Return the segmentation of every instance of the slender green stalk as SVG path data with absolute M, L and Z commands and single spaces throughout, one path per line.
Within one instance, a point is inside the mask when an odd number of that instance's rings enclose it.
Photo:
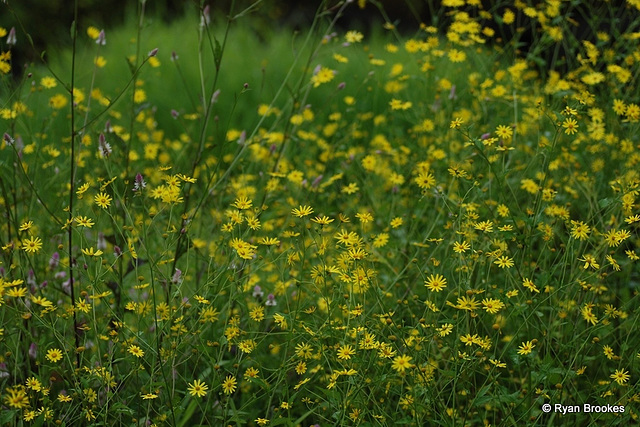
M 69 274 L 70 294 L 73 311 L 73 330 L 77 368 L 81 368 L 80 357 L 80 343 L 75 296 L 74 273 L 74 268 L 75 260 L 73 256 L 73 229 L 72 225 L 73 221 L 75 186 L 75 174 L 76 170 L 75 157 L 75 143 L 76 139 L 75 116 L 76 107 L 74 104 L 74 94 L 76 57 L 78 14 L 78 0 L 74 0 L 74 17 L 71 29 L 72 45 L 72 57 L 70 87 L 70 115 L 71 137 L 70 142 L 71 146 L 70 159 L 69 190 L 69 198 L 67 231 L 69 262 Z

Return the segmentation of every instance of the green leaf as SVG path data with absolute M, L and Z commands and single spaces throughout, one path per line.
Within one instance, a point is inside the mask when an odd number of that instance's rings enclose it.
M 221 62 L 222 56 L 222 49 L 220 44 L 218 40 L 214 37 L 214 45 L 215 43 L 214 52 L 214 62 L 215 60 L 216 69 L 219 70 Z
M 610 206 L 612 202 L 610 198 L 603 198 L 598 201 L 598 205 L 603 209 L 608 207 Z
M 192 416 L 197 406 L 197 401 L 194 399 L 192 399 L 189 405 L 183 414 L 181 419 L 178 424 L 179 427 L 184 427 L 184 426 L 189 420 Z

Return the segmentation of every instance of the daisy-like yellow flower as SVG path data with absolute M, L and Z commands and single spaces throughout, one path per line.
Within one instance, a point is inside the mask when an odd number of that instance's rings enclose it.
M 519 347 L 518 354 L 522 355 L 526 355 L 532 352 L 532 351 L 535 346 L 532 341 L 527 341 L 522 343 Z
M 489 359 L 490 363 L 491 363 L 495 366 L 499 368 L 506 368 L 506 363 L 500 361 L 495 359 Z
M 72 397 L 65 394 L 60 393 L 57 398 L 58 401 L 62 403 L 67 403 L 72 401 Z
M 333 79 L 335 75 L 334 71 L 328 68 L 322 67 L 318 72 L 311 77 L 311 82 L 314 88 L 319 86 L 322 84 L 329 82 Z
M 54 78 L 49 76 L 44 76 L 40 81 L 40 83 L 44 88 L 49 89 L 53 88 L 57 86 L 57 82 Z
M 33 225 L 33 221 L 29 220 L 31 221 L 24 222 L 24 223 L 20 225 L 19 230 L 20 231 L 26 231 L 30 229 Z
M 39 237 L 35 237 L 31 236 L 30 238 L 26 239 L 23 240 L 22 244 L 22 248 L 25 252 L 30 253 L 36 253 L 41 249 L 42 245 L 42 241 Z
M 470 249 L 470 245 L 467 241 L 463 241 L 461 242 L 455 242 L 453 245 L 453 251 L 459 254 L 463 253 Z
M 523 286 L 530 290 L 532 292 L 538 293 L 540 292 L 538 288 L 537 288 L 532 280 L 528 278 L 524 278 L 523 282 Z
M 630 377 L 628 373 L 628 371 L 624 371 L 623 369 L 618 370 L 617 368 L 614 373 L 609 376 L 614 380 L 614 381 L 620 385 L 624 385 L 629 379 Z
M 434 175 L 430 173 L 426 172 L 422 173 L 420 173 L 414 180 L 415 183 L 422 189 L 426 190 L 432 187 L 436 184 L 436 181 Z
M 237 382 L 236 378 L 232 375 L 228 375 L 223 382 L 222 385 L 223 392 L 226 394 L 231 394 L 236 390 Z
M 45 357 L 48 360 L 53 363 L 56 363 L 62 359 L 63 355 L 61 350 L 57 348 L 53 348 L 48 350 Z
M 562 124 L 562 126 L 565 130 L 565 134 L 570 135 L 577 133 L 578 129 L 579 125 L 578 127 L 577 121 L 572 118 L 566 118 Z
M 390 222 L 390 226 L 395 229 L 396 228 L 400 227 L 403 223 L 403 218 L 399 217 L 394 217 Z
M 411 369 L 414 365 L 411 363 L 412 357 L 411 357 L 407 355 L 400 355 L 395 357 L 392 364 L 392 368 L 394 369 L 401 374 L 405 372 L 406 369 Z
M 600 267 L 596 260 L 594 256 L 590 254 L 586 254 L 583 258 L 579 258 L 578 260 L 584 262 L 583 268 L 587 270 L 590 266 L 591 267 L 596 270 Z
M 514 266 L 514 264 L 513 259 L 506 256 L 502 256 L 493 262 L 501 268 L 510 268 Z
M 344 360 L 348 360 L 352 357 L 351 356 L 355 355 L 355 350 L 352 346 L 348 345 L 343 345 L 337 350 L 338 359 Z
M 604 345 L 603 348 L 603 352 L 607 359 L 611 360 L 615 358 L 616 357 L 614 352 L 612 348 L 610 346 L 606 345 Z
M 241 196 L 243 197 L 237 197 L 232 206 L 236 207 L 238 209 L 243 210 L 248 209 L 252 207 L 252 200 L 247 198 L 246 196 Z
M 469 297 L 465 296 L 457 298 L 457 304 L 453 306 L 460 310 L 474 311 L 478 308 L 480 304 L 475 300 L 475 297 Z
M 486 298 L 482 300 L 483 309 L 489 313 L 494 314 L 501 310 L 501 309 L 505 307 L 504 303 L 498 299 L 488 298 Z
M 501 138 L 505 140 L 510 140 L 513 134 L 513 130 L 510 126 L 500 125 L 499 125 L 496 130 L 495 132 L 498 137 Z
M 95 204 L 104 209 L 108 208 L 110 206 L 112 199 L 107 193 L 102 192 L 98 194 L 94 197 Z
M 431 291 L 439 292 L 446 288 L 447 280 L 446 278 L 439 274 L 435 275 L 431 274 L 428 279 L 424 281 L 425 286 Z
M 26 384 L 25 384 L 27 388 L 35 391 L 38 392 L 42 389 L 42 385 L 40 381 L 36 378 L 35 377 L 31 377 L 26 380 Z
M 22 386 L 18 386 L 14 387 L 5 389 L 4 401 L 9 407 L 18 409 L 25 408 L 29 406 L 29 400 L 24 387 Z
M 357 43 L 361 42 L 363 38 L 363 34 L 357 31 L 351 30 L 353 31 L 348 31 L 345 35 L 345 40 L 349 43 Z
M 87 28 L 87 35 L 91 38 L 95 40 L 96 39 L 99 37 L 100 31 L 99 29 L 93 26 L 91 26 Z
M 81 199 L 83 194 L 89 189 L 90 185 L 88 182 L 80 186 L 76 192 L 76 193 L 79 197 L 77 198 Z
M 81 250 L 83 254 L 88 256 L 97 257 L 103 254 L 103 251 L 99 250 L 94 250 L 93 246 L 89 248 L 84 248 Z
M 295 216 L 301 218 L 309 215 L 313 212 L 313 208 L 307 205 L 303 206 L 302 205 L 297 208 L 292 209 L 291 213 Z
M 334 219 L 332 219 L 324 215 L 320 216 L 316 216 L 315 218 L 311 219 L 311 221 L 321 225 L 327 225 L 334 221 Z
M 450 123 L 450 128 L 453 129 L 458 129 L 463 123 L 463 122 L 462 118 L 458 118 L 460 117 L 456 118 Z
M 139 346 L 135 345 L 130 345 L 128 349 L 129 353 L 139 358 L 144 356 L 144 352 Z
M 207 394 L 208 386 L 207 384 L 200 380 L 196 380 L 191 384 L 189 384 L 188 390 L 191 396 L 196 397 L 203 397 Z
M 85 226 L 83 227 L 91 228 L 95 223 L 89 218 L 85 216 L 78 216 L 74 218 L 75 222 L 80 226 Z

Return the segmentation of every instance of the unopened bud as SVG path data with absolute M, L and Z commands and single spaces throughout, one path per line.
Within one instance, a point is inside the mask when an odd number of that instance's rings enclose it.
M 106 46 L 106 38 L 104 30 L 101 30 L 96 40 L 96 44 L 104 46 L 105 44 Z
M 12 27 L 11 30 L 10 30 L 6 40 L 6 44 L 9 46 L 16 45 L 17 42 L 16 33 L 15 27 Z
M 211 100 L 211 103 L 216 103 L 220 94 L 220 88 L 213 93 Z
M 241 145 L 245 145 L 246 139 L 246 132 L 247 131 L 243 130 L 240 135 L 240 136 L 237 141 L 238 144 Z
M 203 8 L 201 19 L 201 24 L 200 22 L 201 27 L 208 26 L 210 23 L 210 7 L 211 6 L 207 5 Z
M 148 57 L 154 57 L 156 56 L 158 52 L 158 48 L 155 48 L 148 53 Z

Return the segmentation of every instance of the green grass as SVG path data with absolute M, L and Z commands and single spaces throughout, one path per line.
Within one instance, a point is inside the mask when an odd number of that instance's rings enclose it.
M 394 29 L 382 29 L 344 46 L 350 34 L 320 16 L 307 32 L 253 33 L 251 19 L 241 15 L 230 27 L 220 18 L 204 29 L 195 15 L 165 25 L 148 17 L 106 32 L 106 46 L 96 45 L 81 22 L 75 51 L 50 51 L 48 67 L 34 66 L 29 77 L 16 84 L 6 77 L 0 113 L 3 134 L 0 191 L 4 221 L 1 227 L 0 340 L 6 350 L 0 357 L 0 424 L 208 425 L 556 425 L 560 423 L 626 425 L 636 422 L 638 363 L 638 160 L 637 66 L 632 45 L 600 36 L 595 60 L 558 75 L 539 73 L 539 62 L 512 56 L 510 46 L 488 43 L 455 44 L 453 34 L 416 28 L 413 37 L 400 37 Z M 473 21 L 487 25 L 475 11 L 470 22 L 460 13 L 449 16 L 463 42 Z M 586 412 L 583 404 L 624 406 L 623 414 Z M 75 87 L 85 95 L 72 110 L 69 89 L 74 57 Z M 577 60 L 586 57 L 588 45 L 565 40 Z M 499 7 L 488 14 L 495 25 L 507 25 Z M 581 413 L 563 414 L 554 405 L 580 405 Z M 538 43 L 547 43 L 554 31 L 544 24 Z M 113 151 L 105 157 L 99 143 L 103 136 Z M 522 9 L 515 15 L 519 26 L 531 11 Z M 41 79 L 55 74 L 59 79 L 54 87 Z M 106 60 L 105 67 L 93 67 L 98 55 Z M 548 22 L 560 22 L 569 5 Z M 147 187 L 133 187 L 141 175 Z

